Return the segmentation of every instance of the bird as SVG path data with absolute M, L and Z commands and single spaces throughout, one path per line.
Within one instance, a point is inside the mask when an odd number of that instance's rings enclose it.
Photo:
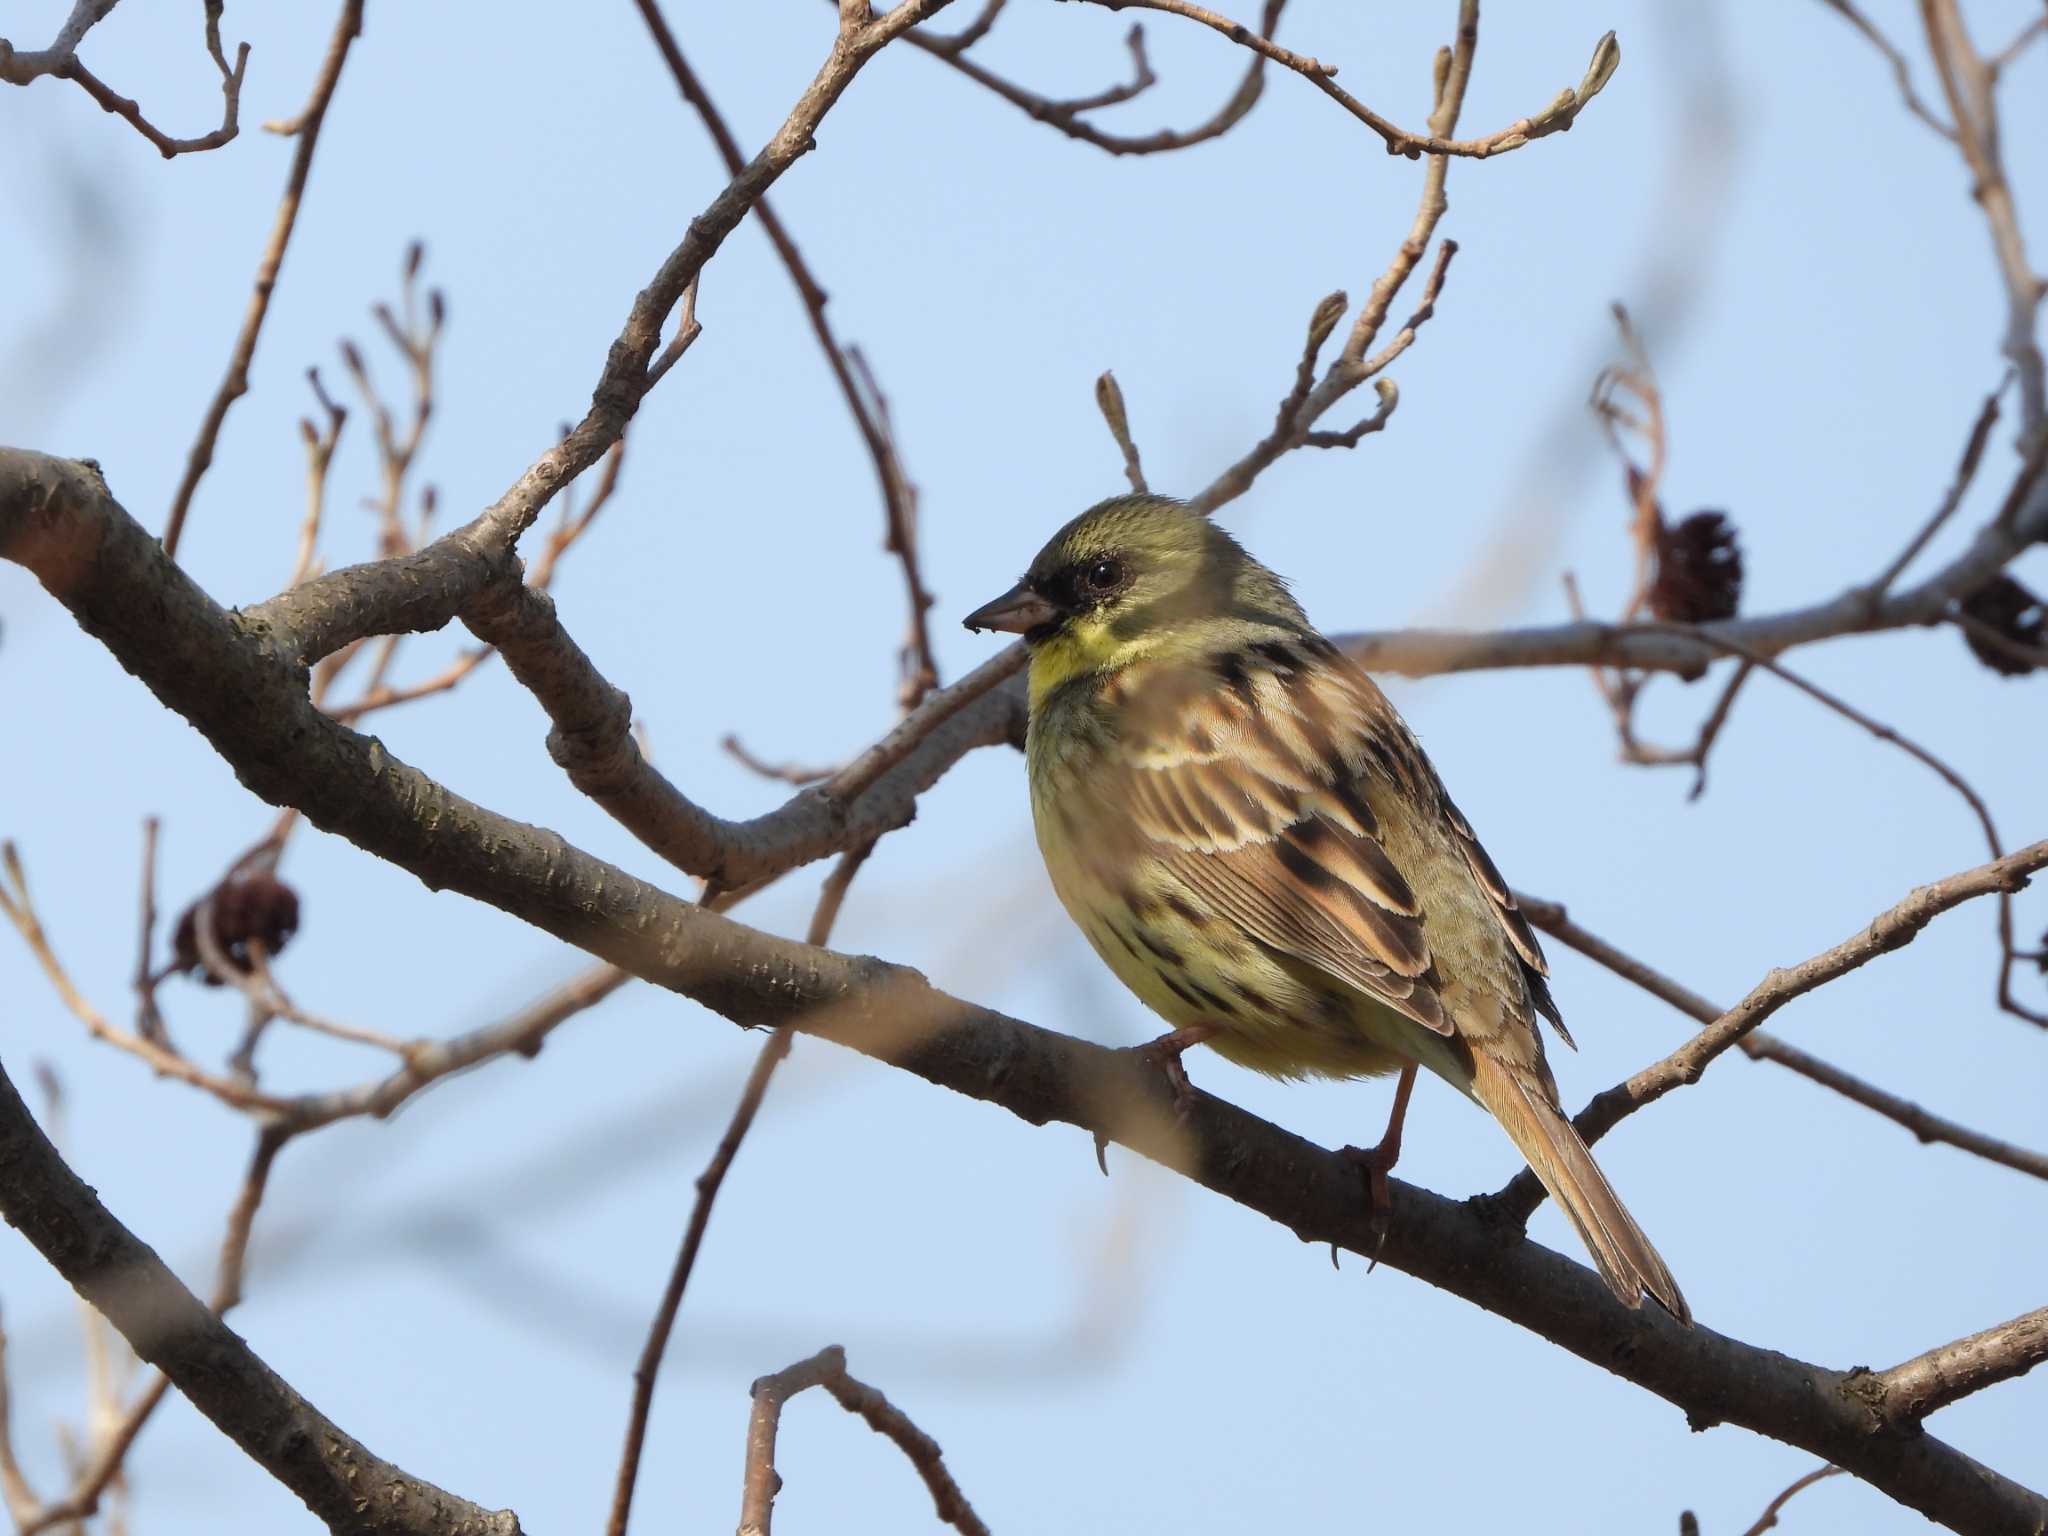
M 1014 587 L 964 618 L 968 629 L 1020 634 L 1029 653 L 1027 766 L 1036 836 L 1056 895 L 1110 970 L 1172 1029 L 1144 1049 L 1191 1103 L 1181 1053 L 1204 1042 L 1228 1060 L 1278 1079 L 1399 1076 L 1387 1132 L 1373 1149 L 1345 1148 L 1364 1168 L 1377 1220 L 1391 1212 L 1390 1171 L 1418 1067 L 1425 1067 L 1492 1114 L 1575 1229 L 1617 1299 L 1635 1309 L 1646 1294 L 1683 1325 L 1692 1317 L 1670 1270 L 1620 1200 L 1563 1111 L 1537 1023 L 1545 1018 L 1570 1046 L 1535 932 L 1410 728 L 1363 670 L 1312 626 L 1286 584 L 1209 517 L 1170 497 L 1144 493 L 1104 499 L 1055 532 Z

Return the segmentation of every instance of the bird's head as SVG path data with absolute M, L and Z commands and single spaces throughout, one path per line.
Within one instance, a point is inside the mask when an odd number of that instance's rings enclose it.
M 1176 500 L 1153 495 L 1131 495 L 1103 501 L 1064 526 L 1045 544 L 1018 585 L 965 618 L 966 628 L 1021 633 L 1032 652 L 1031 692 L 1035 700 L 1075 677 L 1112 672 L 1141 661 L 1203 655 L 1242 641 L 1251 631 L 1300 630 L 1307 622 L 1280 579 L 1250 557 L 1227 532 Z

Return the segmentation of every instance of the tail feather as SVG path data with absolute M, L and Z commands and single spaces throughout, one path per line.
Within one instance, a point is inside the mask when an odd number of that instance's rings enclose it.
M 1473 1092 L 1510 1135 L 1531 1168 L 1579 1234 L 1611 1289 L 1627 1306 L 1636 1307 L 1646 1292 L 1682 1325 L 1691 1326 L 1691 1313 L 1667 1266 L 1612 1189 L 1584 1143 L 1546 1090 L 1527 1075 L 1481 1051 L 1473 1052 Z

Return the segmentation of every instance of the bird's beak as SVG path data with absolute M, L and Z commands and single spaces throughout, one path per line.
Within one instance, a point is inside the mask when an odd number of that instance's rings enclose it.
M 1012 589 L 968 615 L 963 621 L 965 628 L 976 631 L 988 630 L 1024 634 L 1056 619 L 1059 611 L 1049 602 L 1032 590 L 1027 581 L 1021 581 Z

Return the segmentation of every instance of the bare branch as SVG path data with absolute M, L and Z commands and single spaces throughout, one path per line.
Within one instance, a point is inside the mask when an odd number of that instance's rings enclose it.
M 21 935 L 63 1002 L 93 1037 L 138 1057 L 160 1073 L 202 1089 L 238 1109 L 264 1111 L 284 1108 L 286 1101 L 260 1093 L 244 1081 L 208 1072 L 178 1052 L 169 1042 L 122 1030 L 101 1014 L 75 985 L 53 949 L 33 905 L 18 850 L 10 840 L 0 844 L 0 865 L 7 878 L 0 882 L 0 916 L 5 916 Z
M 49 49 L 20 54 L 4 39 L 0 39 L 0 81 L 23 86 L 45 75 L 74 81 L 104 110 L 125 119 L 167 159 L 183 154 L 212 150 L 232 141 L 239 133 L 239 105 L 250 49 L 246 41 L 238 46 L 235 64 L 228 64 L 219 35 L 223 0 L 205 0 L 205 47 L 221 75 L 224 101 L 221 127 L 195 138 L 170 137 L 147 120 L 136 101 L 120 96 L 84 66 L 75 53 L 86 32 L 109 13 L 119 0 L 78 0 Z
M 1844 18 L 1876 48 L 1890 66 L 1907 109 L 1937 134 L 1953 142 L 1958 138 L 1955 128 L 1937 117 L 1915 91 L 1909 63 L 1901 51 L 1849 0 L 1820 0 L 1823 4 Z
M 18 1536 L 36 1536 L 39 1532 L 86 1519 L 98 1512 L 100 1501 L 120 1477 L 129 1451 L 167 1392 L 171 1379 L 159 1371 L 117 1420 L 106 1428 L 93 1447 L 91 1459 L 78 1475 L 70 1492 L 62 1500 L 42 1508 L 27 1520 L 17 1515 Z M 249 1168 L 228 1217 L 211 1308 L 216 1316 L 223 1315 L 241 1301 L 248 1241 L 256 1212 L 266 1190 L 270 1169 L 286 1138 L 270 1129 L 259 1132 Z
M 933 600 L 921 582 L 916 545 L 916 493 L 902 467 L 884 395 L 859 350 L 841 346 L 826 315 L 827 294 L 817 282 L 784 224 L 764 197 L 756 205 L 757 216 L 797 290 L 816 337 L 868 451 L 884 503 L 887 550 L 896 556 L 903 570 L 910 608 L 909 635 L 904 654 L 902 701 L 905 708 L 915 705 L 939 680 L 926 617 Z M 730 174 L 739 178 L 746 166 L 739 145 L 700 80 L 683 55 L 656 0 L 634 0 L 684 99 L 698 112 Z M 993 23 L 993 7 L 980 26 Z
M 2022 1376 L 2048 1358 L 2048 1308 L 2039 1308 L 2010 1321 L 1932 1349 L 1869 1379 L 1868 1387 L 1880 1395 L 1890 1412 L 1902 1422 L 1913 1422 L 1985 1388 Z
M 2038 447 L 2040 438 L 2048 437 L 2048 369 L 2035 334 L 2035 318 L 2048 286 L 2032 267 L 2019 229 L 2017 210 L 2005 170 L 1995 89 L 1997 72 L 1975 49 L 1956 0 L 1920 0 L 1920 11 L 1929 46 L 1955 122 L 1955 138 L 1972 176 L 1972 197 L 1983 212 L 2007 296 L 2007 314 L 2002 349 L 2019 377 L 2022 448 Z
M 697 1194 L 678 1253 L 633 1374 L 634 1387 L 625 1441 L 607 1525 L 607 1536 L 626 1535 L 656 1377 L 689 1278 L 702 1243 L 715 1197 L 759 1108 L 776 1067 L 788 1054 L 794 1037 L 789 1027 L 781 1026 L 773 1032 L 756 1059 L 731 1120 L 704 1172 L 696 1179 Z
M 1312 388 L 1307 386 L 1318 353 L 1343 312 L 1341 295 L 1327 296 L 1312 314 L 1305 350 L 1292 388 L 1282 402 L 1272 431 L 1189 500 L 1190 507 L 1206 514 L 1243 494 L 1275 460 L 1305 442 L 1317 423 L 1338 402 L 1406 349 L 1416 329 L 1429 315 L 1455 247 L 1447 240 L 1439 254 L 1421 306 L 1395 342 L 1377 356 L 1367 357 L 1396 297 L 1423 258 L 1448 205 L 1445 189 L 1449 158 L 1435 152 L 1428 157 L 1416 214 L 1392 260 L 1374 281 L 1341 350 Z M 1478 43 L 1478 0 L 1461 0 L 1454 46 L 1439 51 L 1434 74 L 1435 105 L 1428 121 L 1433 135 L 1441 139 L 1455 129 Z M 1381 426 L 1398 404 L 1398 392 L 1385 380 L 1379 411 L 1323 446 L 1348 446 Z
M 1895 559 L 1871 584 L 1869 590 L 1873 601 L 1889 591 L 1899 577 L 1953 515 L 1973 481 L 1991 432 L 1999 417 L 1999 401 L 2014 376 L 2010 370 L 2001 385 L 1987 396 L 1968 437 L 1950 486 L 1931 516 Z
M 1123 457 L 1125 473 L 1133 491 L 1142 494 L 1148 491 L 1138 449 L 1131 435 L 1124 399 L 1113 372 L 1105 371 L 1098 378 L 1095 388 L 1096 401 L 1107 426 Z
M 1776 1526 L 1780 1514 L 1790 1499 L 1811 1485 L 1841 1472 L 1842 1468 L 1830 1465 L 1821 1467 L 1800 1477 L 1775 1497 L 1743 1536 L 1758 1536 Z
M 792 1025 L 777 1026 L 760 1052 L 743 1088 L 732 1118 L 704 1172 L 696 1180 L 697 1194 L 681 1245 L 634 1373 L 634 1390 L 606 1536 L 625 1536 L 659 1367 L 723 1181 L 758 1112 L 774 1072 L 790 1052 L 794 1034 Z M 806 940 L 813 946 L 826 945 L 851 882 L 873 849 L 872 841 L 849 850 L 826 879 Z
M 2023 889 L 2031 875 L 2048 865 L 2048 842 L 2043 840 L 1982 865 L 1920 887 L 1883 912 L 1854 936 L 1791 968 L 1773 970 L 1738 1003 L 1676 1051 L 1597 1096 L 1572 1120 L 1587 1145 L 1594 1143 L 1630 1115 L 1677 1088 L 1697 1082 L 1714 1059 L 1736 1045 L 1785 1004 L 1913 941 L 1936 916 L 1971 899 Z M 1535 1175 L 1524 1169 L 1495 1197 L 1503 1213 L 1523 1221 L 1544 1196 Z
M 806 1360 L 755 1381 L 752 1388 L 753 1407 L 748 1429 L 739 1536 L 770 1536 L 773 1501 L 782 1484 L 774 1462 L 781 1412 L 791 1398 L 813 1387 L 824 1387 L 841 1406 L 896 1443 L 927 1483 L 938 1517 L 967 1536 L 989 1536 L 987 1530 L 944 1465 L 941 1448 L 878 1390 L 848 1375 L 843 1348 L 833 1344 Z
M 163 537 L 166 551 L 175 556 L 197 484 L 212 462 L 216 441 L 230 406 L 248 389 L 248 372 L 303 197 L 320 128 L 351 45 L 362 29 L 363 0 L 345 0 L 304 116 L 304 125 L 270 235 L 259 261 L 252 296 L 222 382 L 209 405 L 172 502 Z M 218 2 L 210 7 L 209 27 L 217 27 Z
M 426 1536 L 516 1536 L 520 1526 L 511 1511 L 487 1511 L 380 1459 L 319 1411 L 273 1371 L 72 1173 L 37 1126 L 4 1071 L 0 1071 L 0 1161 L 10 1172 L 0 1183 L 0 1213 L 30 1241 L 57 1271 L 110 1320 L 142 1358 L 157 1366 L 203 1414 L 334 1530 Z
M 541 830 L 485 810 L 317 712 L 297 671 L 263 646 L 261 631 L 215 607 L 84 469 L 13 452 L 0 455 L 0 551 L 44 575 L 61 568 L 60 599 L 156 696 L 203 732 L 254 793 L 302 808 L 313 822 L 439 887 L 460 891 L 749 1026 L 793 1025 L 1039 1123 L 1055 1119 L 1114 1139 L 1317 1243 L 1337 1242 L 1462 1296 L 1686 1408 L 1696 1425 L 1736 1421 L 1841 1465 L 1899 1501 L 1961 1529 L 2017 1531 L 2048 1521 L 2048 1502 L 1928 1435 L 1899 1429 L 1850 1388 L 1848 1375 L 1620 1305 L 1591 1270 L 1518 1237 L 1485 1208 L 1395 1183 L 1391 1224 L 1377 1228 L 1348 1161 L 1200 1092 L 1179 1124 L 1166 1110 L 1169 1091 L 1153 1068 L 1124 1054 L 1037 1028 L 947 996 L 907 969 L 778 939 L 671 896 Z M 2048 863 L 2045 843 L 1912 896 L 1846 949 L 1769 980 L 1731 1019 L 1731 1032 L 1829 967 L 1849 969 L 1953 903 Z M 7 1181 L 0 1202 L 20 1198 Z
M 1161 129 L 1146 135 L 1127 135 L 1104 130 L 1084 119 L 1082 113 L 1134 97 L 1155 82 L 1143 50 L 1142 34 L 1135 26 L 1125 41 L 1133 56 L 1134 72 L 1131 83 L 1088 97 L 1057 101 L 1018 85 L 965 56 L 966 48 L 985 33 L 1001 3 L 995 0 L 967 30 L 953 38 L 933 37 L 914 30 L 906 35 L 906 41 L 937 58 L 1036 119 L 1077 140 L 1118 156 L 1163 153 L 1182 149 L 1222 136 L 1247 116 L 1262 94 L 1265 57 L 1256 53 L 1237 87 L 1212 116 L 1189 130 Z M 1260 30 L 1269 37 L 1276 28 L 1287 0 L 1265 0 Z
M 1599 39 L 1579 87 L 1563 89 L 1544 109 L 1478 139 L 1450 140 L 1434 128 L 1426 135 L 1405 131 L 1360 102 L 1335 83 L 1336 67 L 1286 49 L 1230 18 L 1185 0 L 1090 0 L 1107 9 L 1143 8 L 1181 16 L 1208 26 L 1264 58 L 1300 74 L 1382 138 L 1389 153 L 1414 159 L 1426 154 L 1481 159 L 1515 150 L 1538 138 L 1569 130 L 1585 105 L 1605 87 L 1619 63 L 1620 51 L 1612 31 Z
M 1772 1061 L 1837 1092 L 1910 1130 L 1922 1143 L 1942 1143 L 2039 1178 L 2048 1179 L 2048 1156 L 1989 1136 L 1941 1116 L 1857 1078 L 1759 1028 L 1738 1040 L 1738 1048 L 1751 1059 Z M 1726 1012 L 1703 997 L 1598 937 L 1569 918 L 1561 904 L 1518 892 L 1517 902 L 1530 923 L 1705 1026 L 1715 1024 Z
M 836 767 L 789 762 L 776 763 L 762 758 L 750 750 L 736 735 L 729 733 L 721 739 L 721 748 L 750 771 L 764 778 L 801 787 L 829 778 L 837 771 Z
M 983 8 L 969 24 L 958 33 L 943 35 L 914 32 L 908 36 L 930 46 L 933 51 L 957 56 L 980 41 L 992 29 L 1007 0 L 985 0 Z

